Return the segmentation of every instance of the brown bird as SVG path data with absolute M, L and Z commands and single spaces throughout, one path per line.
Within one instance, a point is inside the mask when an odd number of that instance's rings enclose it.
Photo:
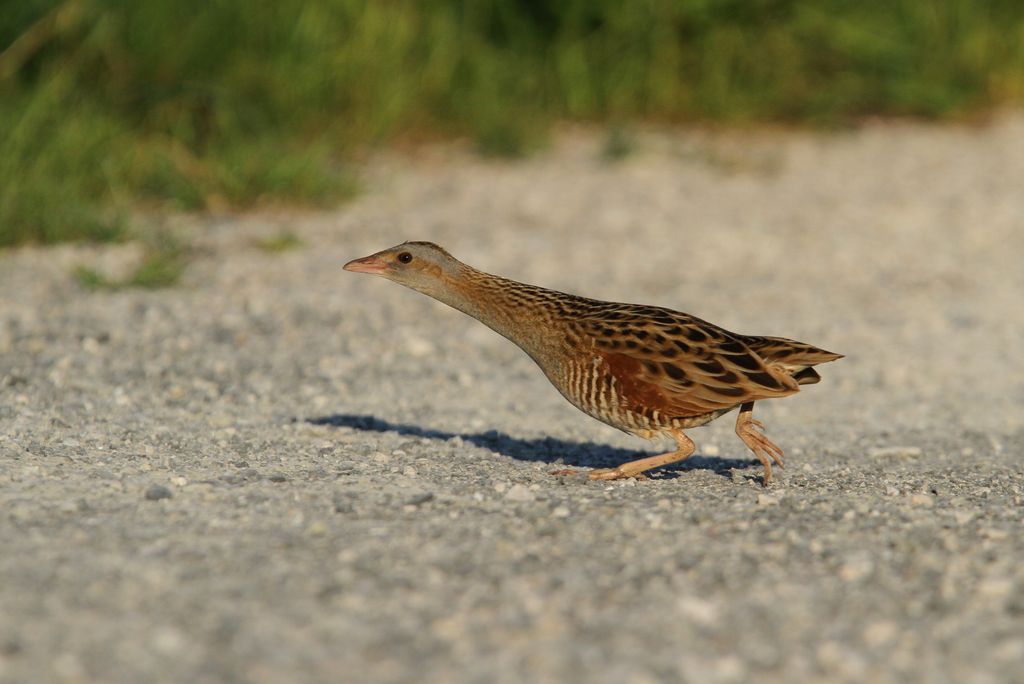
M 479 271 L 459 261 L 431 242 L 407 242 L 346 264 L 344 270 L 380 275 L 432 297 L 479 320 L 523 349 L 567 400 L 588 415 L 628 433 L 648 439 L 668 435 L 676 441 L 676 451 L 588 472 L 591 479 L 609 480 L 642 476 L 645 471 L 683 460 L 692 455 L 696 446 L 683 430 L 703 425 L 739 406 L 735 432 L 764 466 L 764 485 L 772 480 L 772 461 L 782 467 L 784 452 L 763 434 L 764 425 L 751 416 L 755 401 L 796 394 L 799 385 L 817 383 L 821 378 L 812 366 L 843 357 L 792 339 L 735 334 L 696 317 L 660 307 L 600 301 L 525 284 Z

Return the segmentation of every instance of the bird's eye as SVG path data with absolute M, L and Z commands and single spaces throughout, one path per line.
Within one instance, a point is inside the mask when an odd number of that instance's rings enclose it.
M 410 263 L 413 259 L 412 254 L 408 252 L 402 252 L 396 257 L 400 263 L 406 264 Z

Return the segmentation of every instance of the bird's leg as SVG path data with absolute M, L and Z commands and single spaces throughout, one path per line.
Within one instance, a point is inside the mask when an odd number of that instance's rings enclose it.
M 784 467 L 783 460 L 784 452 L 763 434 L 764 426 L 761 422 L 752 417 L 753 402 L 748 402 L 741 405 L 736 424 L 736 433 L 739 437 L 762 463 L 764 468 L 763 485 L 768 486 L 772 479 L 772 460 L 780 467 Z
M 631 461 L 614 468 L 595 469 L 588 473 L 590 480 L 613 480 L 627 478 L 633 478 L 644 479 L 643 473 L 648 470 L 684 460 L 695 452 L 695 443 L 681 431 L 675 431 L 672 436 L 676 441 L 677 447 L 675 451 Z M 572 474 L 576 471 L 568 470 L 556 471 L 551 474 Z

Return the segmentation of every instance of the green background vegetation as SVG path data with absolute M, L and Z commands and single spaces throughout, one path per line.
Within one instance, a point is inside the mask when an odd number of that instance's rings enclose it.
M 960 117 L 1024 99 L 1024 4 L 1018 0 L 496 0 L 313 0 L 258 3 L 220 0 L 0 0 L 0 245 L 73 239 L 115 239 L 126 234 L 126 216 L 139 209 L 205 210 L 284 202 L 319 204 L 335 202 L 354 190 L 349 165 L 368 149 L 384 143 L 463 135 L 471 137 L 483 153 L 518 156 L 541 144 L 550 122 L 566 119 L 615 124 L 637 120 L 739 124 L 774 122 L 839 126 L 869 115 Z

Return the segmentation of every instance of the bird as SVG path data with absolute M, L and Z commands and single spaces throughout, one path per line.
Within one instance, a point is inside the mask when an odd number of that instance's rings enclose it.
M 764 425 L 753 417 L 754 402 L 796 394 L 801 386 L 821 381 L 815 366 L 844 356 L 788 338 L 736 334 L 692 315 L 662 307 L 602 301 L 535 286 L 480 271 L 456 259 L 439 245 L 425 241 L 409 241 L 344 264 L 345 271 L 378 275 L 424 294 L 471 316 L 519 346 L 537 364 L 554 387 L 575 407 L 597 420 L 644 439 L 670 437 L 677 445 L 673 451 L 585 472 L 591 480 L 643 479 L 647 471 L 685 460 L 695 452 L 695 443 L 684 431 L 707 424 L 738 407 L 735 432 L 763 466 L 763 486 L 772 483 L 772 464 L 784 466 L 784 451 L 767 438 Z M 580 474 L 571 468 L 553 472 L 562 475 Z

